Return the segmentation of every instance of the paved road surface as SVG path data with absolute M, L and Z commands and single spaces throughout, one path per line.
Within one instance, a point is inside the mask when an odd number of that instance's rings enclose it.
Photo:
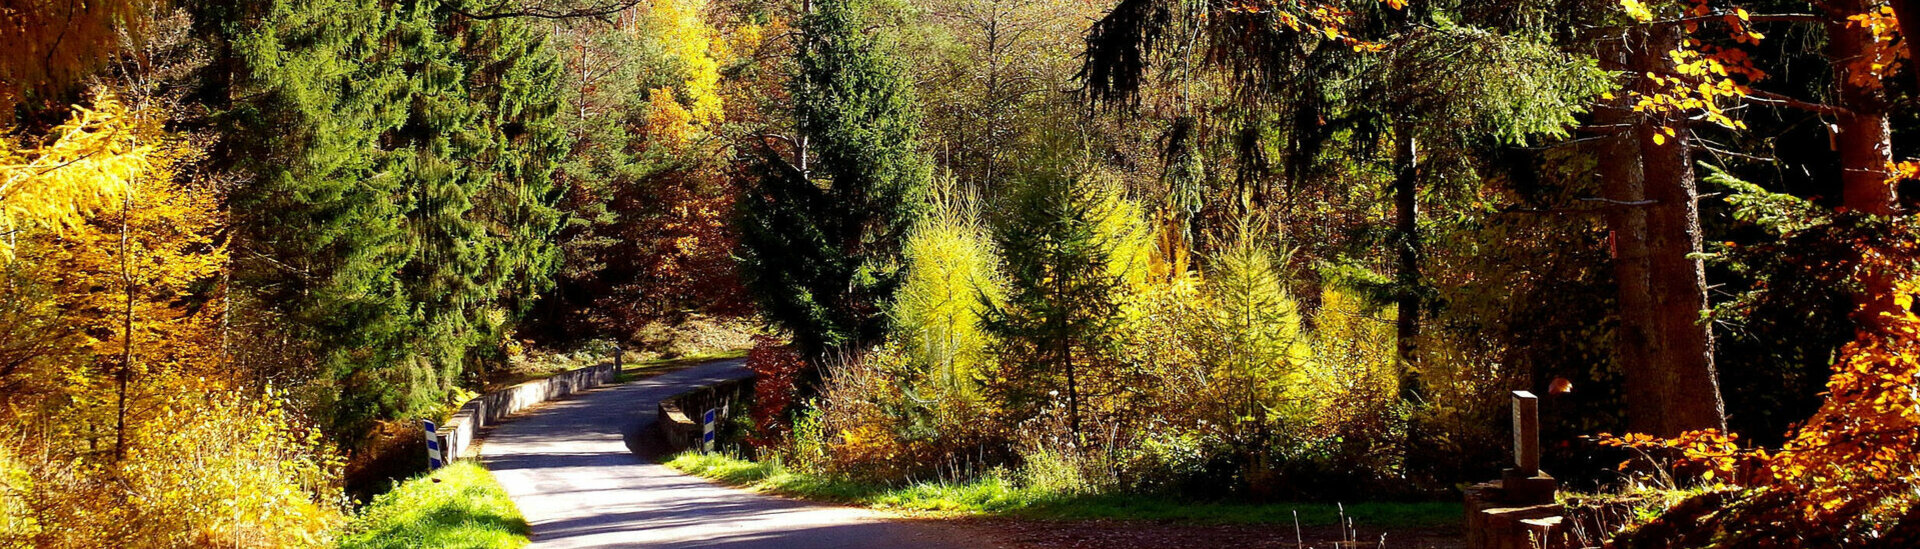
M 540 407 L 496 427 L 481 444 L 481 459 L 503 485 L 532 527 L 533 548 L 642 547 L 776 549 L 878 548 L 949 549 L 981 547 L 952 527 L 924 522 L 893 520 L 869 510 L 811 504 L 723 487 L 635 456 L 628 442 L 653 441 L 650 431 L 638 439 L 639 428 L 654 421 L 657 401 L 706 382 L 746 376 L 747 371 L 740 360 L 724 361 L 592 391 Z

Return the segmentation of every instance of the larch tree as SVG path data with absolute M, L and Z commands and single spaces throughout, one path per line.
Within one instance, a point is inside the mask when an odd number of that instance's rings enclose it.
M 1554 50 L 1541 29 L 1501 20 L 1501 10 L 1456 5 L 1400 2 L 1258 3 L 1206 3 L 1193 13 L 1161 1 L 1121 1 L 1090 33 L 1082 76 L 1094 101 L 1109 104 L 1134 100 L 1153 75 L 1213 70 L 1233 92 L 1241 120 L 1218 120 L 1238 142 L 1232 151 L 1256 168 L 1270 151 L 1279 151 L 1285 173 L 1277 177 L 1290 187 L 1310 184 L 1306 175 L 1329 149 L 1341 149 L 1338 160 L 1381 166 L 1390 176 L 1393 278 L 1385 297 L 1395 304 L 1403 396 L 1413 397 L 1418 385 L 1420 325 L 1427 291 L 1421 272 L 1421 207 L 1430 188 L 1474 180 L 1475 148 L 1486 142 L 1517 145 L 1539 138 L 1563 138 L 1585 110 L 1587 100 L 1601 91 L 1603 74 L 1589 61 Z M 1267 202 L 1266 185 L 1244 185 L 1237 198 L 1245 208 Z M 1322 185 L 1352 185 L 1350 180 L 1337 179 Z

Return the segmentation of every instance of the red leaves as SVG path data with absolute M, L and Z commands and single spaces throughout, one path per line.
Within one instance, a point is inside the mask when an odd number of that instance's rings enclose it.
M 791 346 L 768 336 L 756 336 L 754 346 L 748 357 L 747 366 L 757 374 L 754 387 L 755 395 L 750 413 L 756 430 L 748 439 L 748 443 L 758 449 L 774 448 L 790 437 L 792 428 L 786 417 L 796 399 L 800 375 L 806 367 L 806 361 Z

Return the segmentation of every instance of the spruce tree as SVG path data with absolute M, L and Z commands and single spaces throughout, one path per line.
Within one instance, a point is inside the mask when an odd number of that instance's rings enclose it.
M 201 6 L 200 19 L 223 28 L 220 74 L 209 80 L 210 95 L 231 98 L 218 115 L 230 134 L 259 137 L 226 142 L 215 158 L 244 183 L 233 194 L 236 293 L 262 320 L 246 328 L 240 363 L 294 382 L 321 381 L 329 386 L 316 392 L 336 432 L 351 441 L 368 420 L 406 416 L 442 405 L 478 355 L 487 352 L 550 277 L 556 258 L 549 240 L 557 222 L 550 174 L 561 143 L 555 124 L 557 61 L 540 36 L 518 21 L 460 22 L 447 6 L 430 0 L 391 3 L 368 0 L 322 0 L 310 2 L 273 1 Z
M 742 271 L 768 317 L 792 333 L 796 345 L 810 357 L 819 358 L 834 350 L 871 344 L 884 334 L 884 303 L 900 283 L 902 239 L 914 220 L 920 194 L 929 178 L 929 165 L 917 146 L 919 117 L 911 88 L 894 61 L 888 33 L 872 29 L 866 0 L 824 0 L 800 21 L 801 37 L 790 87 L 796 133 L 790 156 L 764 149 L 739 204 Z
M 989 386 L 1017 417 L 1034 416 L 1055 399 L 1065 405 L 1070 429 L 1077 436 L 1088 396 L 1114 374 L 1115 333 L 1122 319 L 1119 304 L 1126 282 L 1112 263 L 1131 235 L 1113 230 L 1128 225 L 1111 223 L 1111 216 L 1129 214 L 1116 187 L 1081 176 L 1041 175 L 1027 181 L 1013 194 L 1007 216 L 995 229 L 995 239 L 1002 252 L 1008 284 L 1005 299 L 988 305 L 984 325 L 996 339 L 995 349 L 1004 370 Z

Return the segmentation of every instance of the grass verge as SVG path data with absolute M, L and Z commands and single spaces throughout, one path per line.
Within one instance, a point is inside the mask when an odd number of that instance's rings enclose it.
M 1048 520 L 1108 519 L 1166 521 L 1199 524 L 1292 524 L 1296 515 L 1302 526 L 1336 525 L 1343 513 L 1357 524 L 1375 528 L 1416 528 L 1457 525 L 1463 512 L 1460 504 L 1449 502 L 1261 503 L 1199 502 L 1143 496 L 1095 495 L 1066 495 L 1023 486 L 1002 476 L 989 476 L 966 483 L 926 482 L 897 487 L 867 485 L 792 471 L 774 462 L 753 462 L 719 454 L 688 452 L 677 455 L 666 464 L 680 471 L 734 485 L 792 497 L 909 512 L 949 512 Z
M 462 461 L 440 470 L 412 478 L 376 498 L 357 513 L 346 527 L 338 545 L 342 549 L 407 548 L 519 548 L 528 544 L 529 527 L 504 490 L 485 468 L 472 461 Z
M 662 358 L 640 361 L 624 365 L 622 370 L 614 382 L 621 383 L 689 368 L 710 361 L 741 358 L 747 355 L 748 349 L 739 349 L 710 353 L 699 353 L 672 358 Z

